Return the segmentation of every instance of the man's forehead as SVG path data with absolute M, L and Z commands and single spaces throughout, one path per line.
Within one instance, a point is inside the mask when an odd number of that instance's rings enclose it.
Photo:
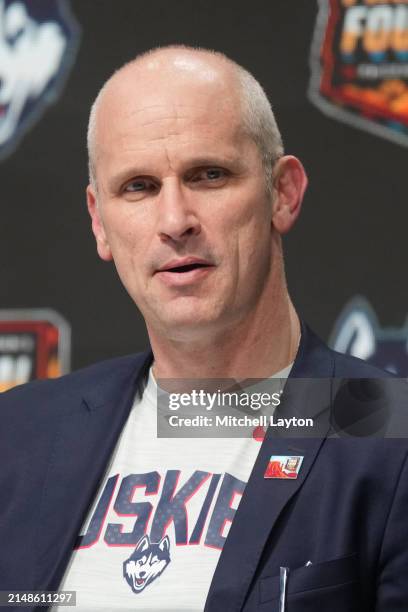
M 107 127 L 106 133 L 112 137 L 116 134 L 123 133 L 131 129 L 136 130 L 135 135 L 145 135 L 155 131 L 167 130 L 169 134 L 176 135 L 185 130 L 189 131 L 196 128 L 207 128 L 210 132 L 216 129 L 224 129 L 230 131 L 241 124 L 240 116 L 232 100 L 215 98 L 211 99 L 187 99 L 183 97 L 176 97 L 172 99 L 156 98 L 140 100 L 134 103 L 130 102 L 106 109 L 101 118 L 101 123 Z
M 210 160 L 222 159 L 226 162 L 236 158 L 245 138 L 239 122 L 232 118 L 226 109 L 213 112 L 206 106 L 182 104 L 168 105 L 159 104 L 141 107 L 135 112 L 122 111 L 122 115 L 112 115 L 99 134 L 99 159 L 109 162 L 109 166 L 128 166 L 136 153 L 139 161 L 159 162 L 165 160 L 175 163 L 192 163 L 193 157 L 197 166 L 199 158 Z M 203 166 L 207 162 L 202 161 Z
M 210 134 L 220 130 L 231 135 L 237 131 L 242 122 L 239 102 L 233 92 L 227 91 L 223 88 L 199 85 L 195 82 L 174 82 L 170 85 L 165 81 L 152 87 L 146 87 L 146 83 L 131 83 L 128 88 L 121 83 L 121 87 L 110 91 L 100 106 L 98 116 L 98 144 L 103 148 L 108 142 L 130 136 L 135 140 L 160 138 L 166 135 L 178 135 L 204 129 Z
M 190 112 L 194 109 L 201 114 L 212 110 L 216 112 L 227 108 L 231 111 L 239 106 L 237 93 L 232 87 L 228 87 L 225 82 L 218 80 L 207 81 L 195 78 L 195 76 L 188 78 L 184 75 L 156 74 L 138 75 L 126 75 L 119 81 L 111 85 L 101 101 L 100 109 L 101 114 L 112 113 L 124 116 L 133 116 L 136 121 L 143 121 L 143 116 L 157 114 L 168 111 L 169 114 L 183 114 L 183 109 Z

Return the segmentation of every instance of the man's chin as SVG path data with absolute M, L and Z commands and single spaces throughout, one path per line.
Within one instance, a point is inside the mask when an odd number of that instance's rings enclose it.
M 169 309 L 169 312 L 161 312 L 158 323 L 154 326 L 160 334 L 170 339 L 179 340 L 187 340 L 191 341 L 195 339 L 199 340 L 205 338 L 212 330 L 217 331 L 219 318 L 214 313 L 206 312 L 200 312 L 199 308 L 188 310 Z

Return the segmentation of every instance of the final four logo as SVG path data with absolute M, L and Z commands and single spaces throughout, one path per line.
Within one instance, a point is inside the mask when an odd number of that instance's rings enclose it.
M 311 56 L 312 75 L 309 92 L 310 99 L 326 114 L 357 127 L 408 146 L 408 0 L 319 0 L 319 12 L 314 37 Z
M 0 309 L 0 393 L 18 385 L 23 384 L 35 379 L 55 378 L 70 371 L 70 355 L 71 333 L 70 325 L 60 314 L 51 309 L 26 309 L 4 310 Z
M 35 2 L 31 0 L 0 0 L 0 158 L 5 157 L 16 147 L 21 137 L 41 115 L 47 106 L 56 99 L 64 83 L 74 58 L 79 37 L 79 27 L 69 11 L 68 3 L 63 0 L 43 0 Z

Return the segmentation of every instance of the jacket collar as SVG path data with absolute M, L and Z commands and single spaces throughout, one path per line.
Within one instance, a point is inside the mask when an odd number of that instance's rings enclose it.
M 301 328 L 301 337 L 297 353 L 290 375 L 293 378 L 326 378 L 334 376 L 334 354 L 310 328 L 303 320 L 300 320 Z
M 153 361 L 153 355 L 150 348 L 145 352 L 107 361 L 92 367 L 98 368 L 97 376 L 92 377 L 92 385 L 89 384 L 91 370 L 88 368 L 83 371 L 83 388 L 80 392 L 81 396 L 89 410 L 94 410 L 118 399 L 118 392 L 124 388 L 133 390 L 134 395 L 137 392 L 142 394 L 149 369 Z

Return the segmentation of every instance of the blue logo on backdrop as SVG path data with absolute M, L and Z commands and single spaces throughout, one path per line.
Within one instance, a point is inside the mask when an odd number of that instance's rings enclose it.
M 370 304 L 365 298 L 357 296 L 348 303 L 336 322 L 329 343 L 334 349 L 340 352 L 358 357 L 379 367 L 404 377 L 408 375 L 408 319 L 401 328 L 381 328 L 376 315 Z
M 0 0 L 0 158 L 4 158 L 14 150 L 24 134 L 39 118 L 47 106 L 56 100 L 64 84 L 74 60 L 78 46 L 80 29 L 76 21 L 70 12 L 68 3 L 64 0 L 43 0 L 36 2 L 29 0 Z

